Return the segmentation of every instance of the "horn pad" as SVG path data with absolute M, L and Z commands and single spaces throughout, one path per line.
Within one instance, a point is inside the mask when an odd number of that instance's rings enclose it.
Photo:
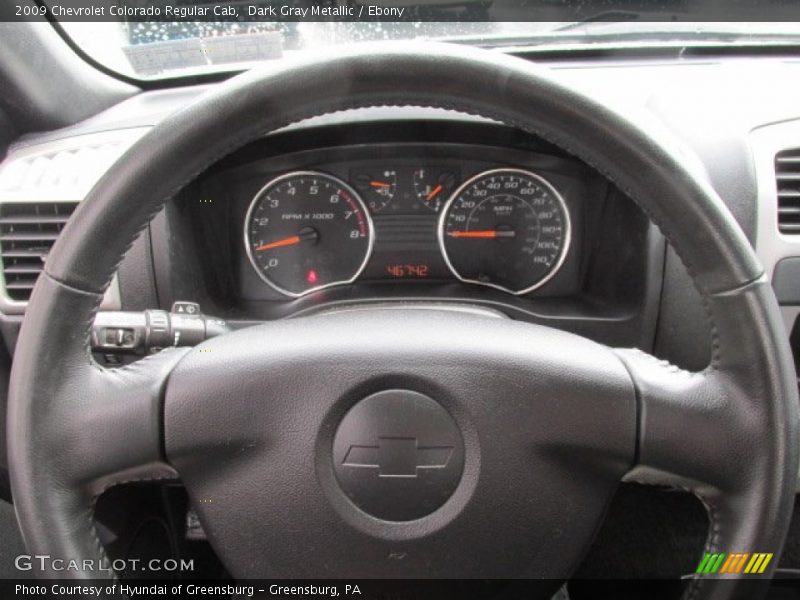
M 390 521 L 408 521 L 430 514 L 442 505 L 454 492 L 461 478 L 464 462 L 464 448 L 462 436 L 453 419 L 443 407 L 425 395 L 409 390 L 386 390 L 369 396 L 350 409 L 341 422 L 334 438 L 333 457 L 336 479 L 348 498 L 361 509 L 375 517 Z

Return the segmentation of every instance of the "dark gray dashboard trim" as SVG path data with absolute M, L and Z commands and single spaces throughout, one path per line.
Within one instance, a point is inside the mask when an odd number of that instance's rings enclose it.
M 0 106 L 6 108 L 19 132 L 37 131 L 79 123 L 94 114 L 138 93 L 138 87 L 124 83 L 93 68 L 75 54 L 47 21 L 28 22 L 13 18 L 13 4 L 4 2 L 0 12 L 4 18 L 0 25 L 0 53 L 3 57 L 0 67 Z M 19 1 L 15 4 L 30 4 L 30 0 Z

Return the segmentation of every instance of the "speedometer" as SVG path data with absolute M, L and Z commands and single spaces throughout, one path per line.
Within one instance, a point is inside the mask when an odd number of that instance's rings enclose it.
M 358 277 L 369 259 L 373 242 L 373 226 L 366 207 L 355 191 L 341 180 L 321 172 L 299 171 L 283 175 L 271 181 L 261 189 L 252 201 L 245 220 L 245 241 L 247 253 L 254 268 L 261 278 L 278 291 L 290 296 L 298 296 L 335 285 L 353 282 Z
M 481 173 L 468 180 L 457 189 L 445 205 L 439 221 L 439 242 L 445 260 L 453 274 L 462 281 L 490 286 L 515 294 L 525 294 L 541 286 L 555 275 L 566 257 L 570 238 L 570 223 L 568 210 L 562 197 L 550 183 L 536 174 L 521 169 L 498 169 Z

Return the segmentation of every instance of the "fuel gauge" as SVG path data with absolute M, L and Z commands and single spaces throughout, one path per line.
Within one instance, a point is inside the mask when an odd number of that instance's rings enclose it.
M 397 189 L 397 174 L 395 170 L 389 169 L 384 170 L 364 171 L 357 171 L 353 177 L 354 183 L 356 188 L 361 194 L 367 205 L 372 213 L 377 213 L 388 205 L 394 197 Z
M 421 205 L 433 212 L 438 212 L 442 204 L 448 197 L 456 182 L 456 174 L 449 170 L 423 167 L 415 170 L 413 176 L 413 183 L 416 196 Z

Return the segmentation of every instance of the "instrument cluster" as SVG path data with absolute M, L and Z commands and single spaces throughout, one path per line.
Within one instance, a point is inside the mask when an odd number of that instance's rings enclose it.
M 224 318 L 251 321 L 279 319 L 368 306 L 457 306 L 464 310 L 480 309 L 517 319 L 557 326 L 615 344 L 633 344 L 650 330 L 643 329 L 644 312 L 660 299 L 659 276 L 665 262 L 663 240 L 634 202 L 588 165 L 550 145 L 522 134 L 488 128 L 464 128 L 448 123 L 403 123 L 376 129 L 372 126 L 306 130 L 258 141 L 229 156 L 196 180 L 150 227 L 155 276 L 168 300 L 193 297 Z
M 443 160 L 415 164 L 413 160 L 385 161 L 375 159 L 349 164 L 335 163 L 282 172 L 264 181 L 248 204 L 243 230 L 245 252 L 253 269 L 264 282 L 285 296 L 295 297 L 361 280 L 398 279 L 455 279 L 468 284 L 491 287 L 515 295 L 524 295 L 543 286 L 557 274 L 570 253 L 573 220 L 569 205 L 548 173 L 529 165 L 509 164 L 480 165 Z
M 563 167 L 564 159 L 510 160 L 525 155 L 475 156 L 475 147 L 467 147 L 473 154 L 467 158 L 423 148 L 400 148 L 394 157 L 384 147 L 372 157 L 364 146 L 352 160 L 340 155 L 334 160 L 318 160 L 319 155 L 290 157 L 249 173 L 252 183 L 243 189 L 242 253 L 249 267 L 265 284 L 285 297 L 296 298 L 336 286 L 384 280 L 448 281 L 495 289 L 511 295 L 524 295 L 544 287 L 560 290 L 546 284 L 574 276 L 574 268 L 557 277 L 578 250 L 573 229 L 581 216 L 580 179 Z

